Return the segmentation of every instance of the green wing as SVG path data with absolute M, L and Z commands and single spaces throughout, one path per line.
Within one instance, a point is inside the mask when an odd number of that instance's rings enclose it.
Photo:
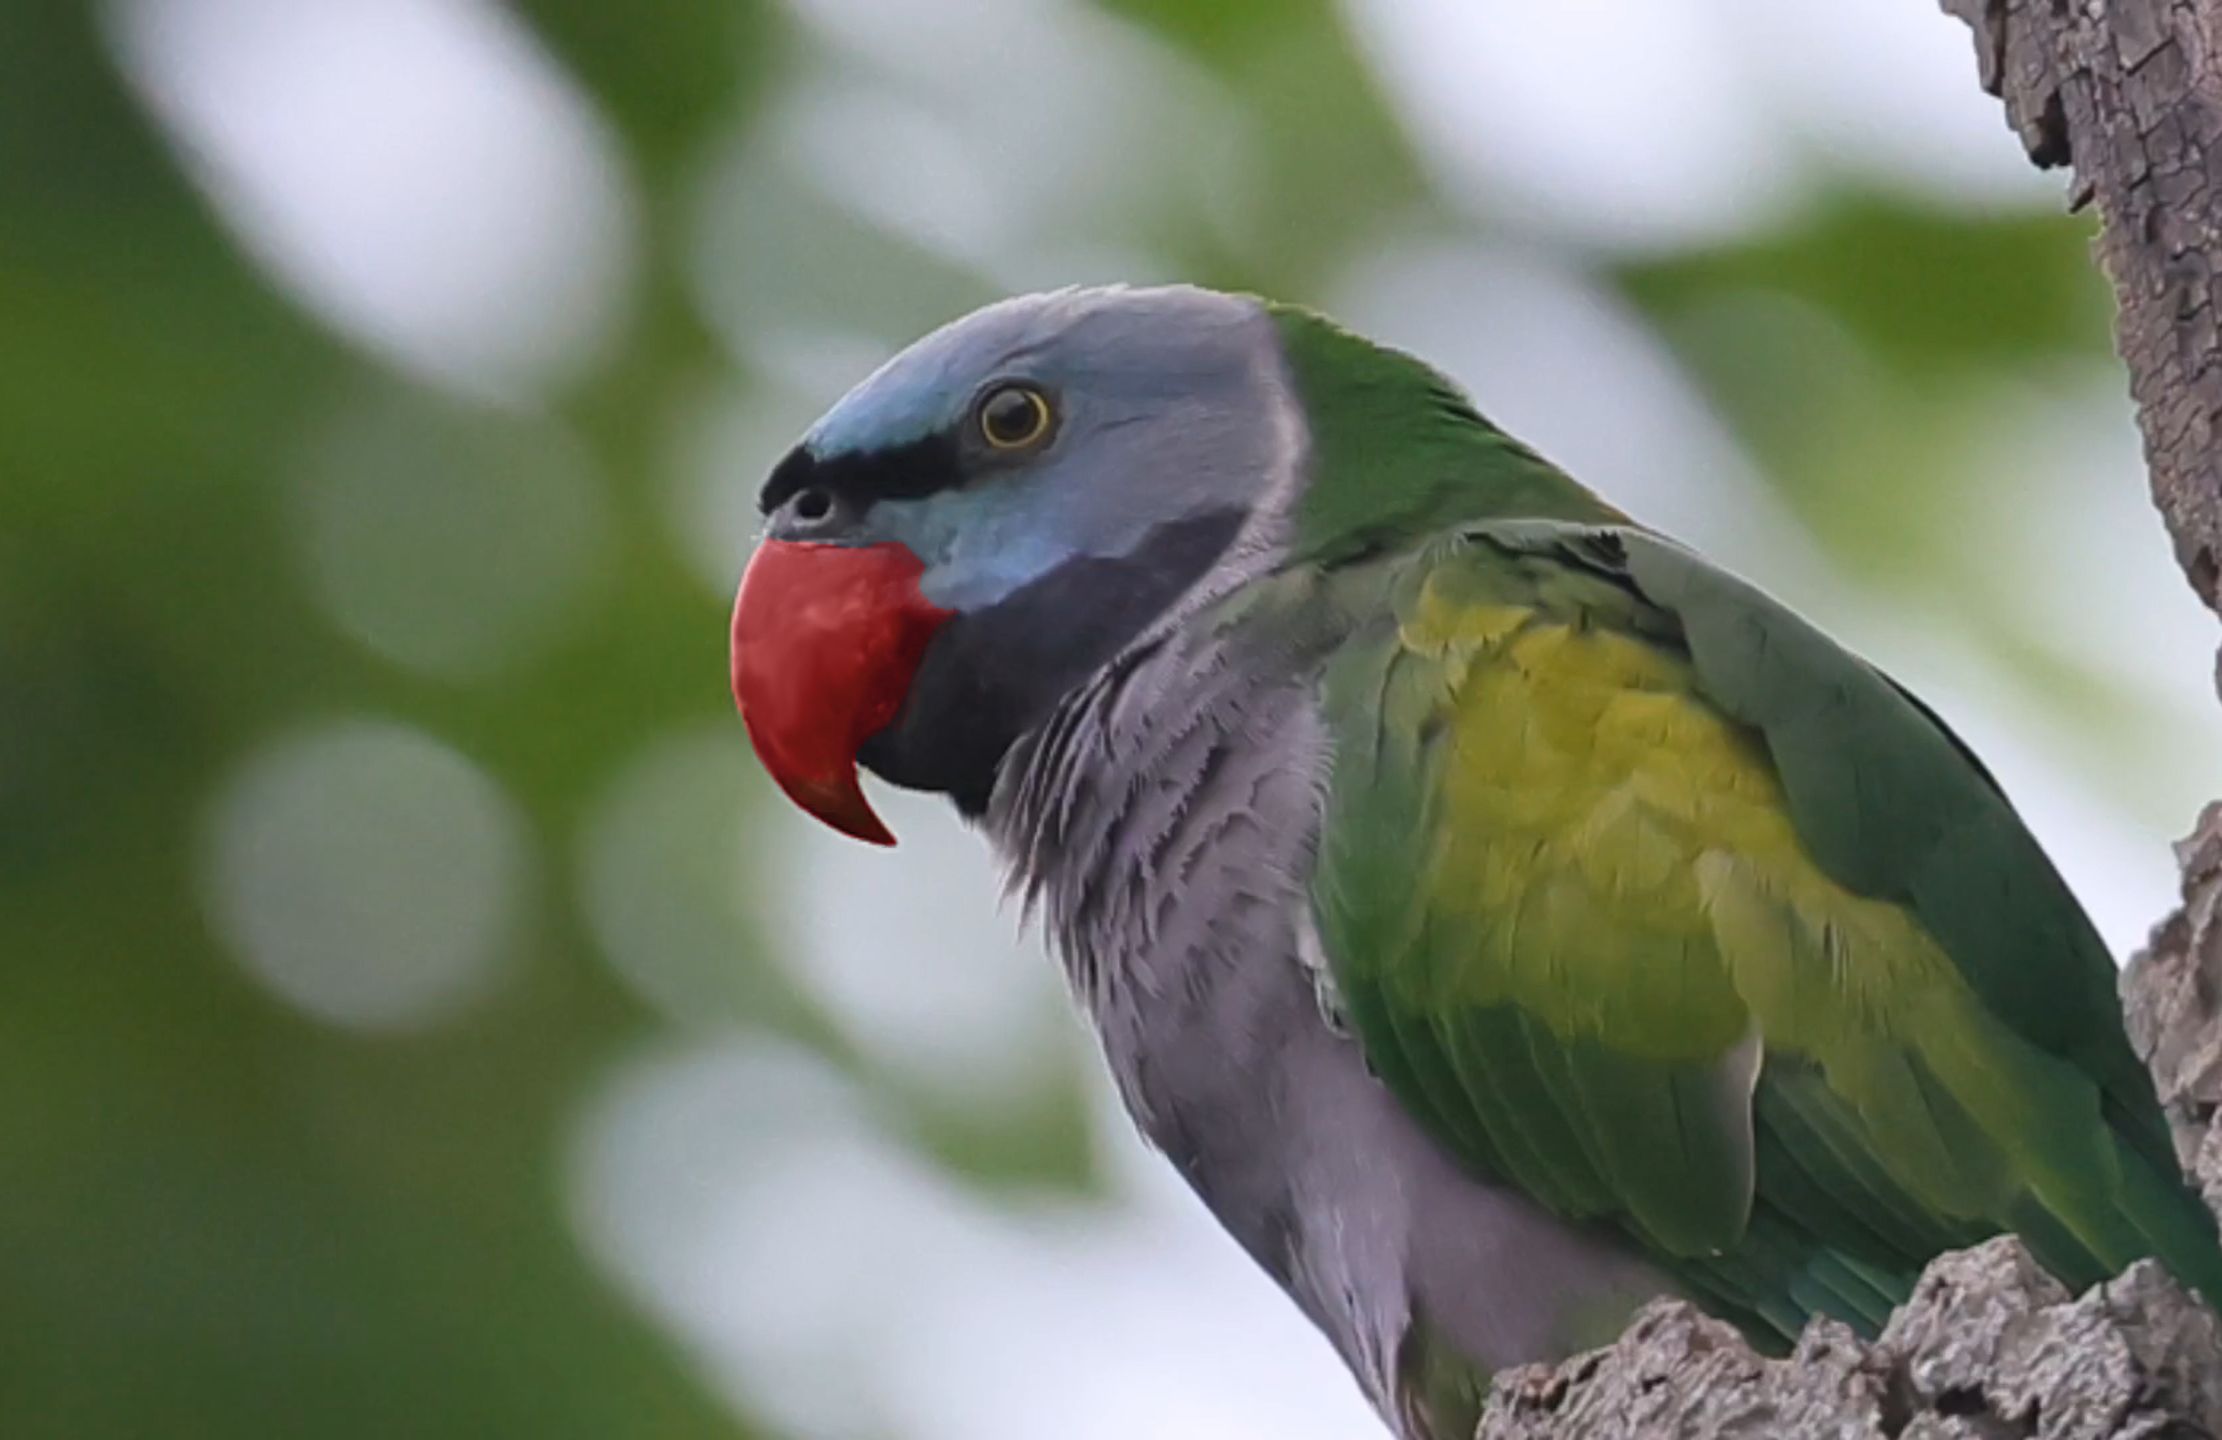
M 2123 1038 L 2113 964 L 2088 920 L 1986 773 L 1938 721 L 1888 680 L 1763 594 L 1641 530 L 1521 521 L 1471 528 L 1395 566 L 1387 615 L 1343 647 L 1324 688 L 1336 756 L 1313 900 L 1323 942 L 1351 1022 L 1377 1072 L 1466 1162 L 1568 1216 L 1622 1226 L 1700 1296 L 1759 1336 L 1793 1336 L 1816 1309 L 1873 1328 L 1933 1254 L 2011 1228 L 2062 1278 L 2080 1287 L 2152 1253 L 2211 1296 L 2222 1297 L 2222 1261 L 2209 1215 L 2183 1185 L 2148 1077 Z

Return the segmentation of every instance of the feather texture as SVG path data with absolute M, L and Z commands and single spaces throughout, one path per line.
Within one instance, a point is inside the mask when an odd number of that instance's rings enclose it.
M 2064 1280 L 2086 1285 L 2149 1253 L 2210 1295 L 2222 1295 L 2222 1260 L 2207 1213 L 2182 1185 L 2147 1077 L 2123 1038 L 2111 962 L 2087 920 L 1996 787 L 1928 711 L 1779 605 L 1666 541 L 1632 528 L 1520 520 L 1474 526 L 1394 562 L 1390 613 L 1352 639 L 1327 672 L 1325 705 L 1336 756 L 1313 896 L 1325 951 L 1362 1043 L 1384 1077 L 1467 1162 L 1572 1218 L 1612 1223 L 1763 1338 L 1789 1339 L 1813 1310 L 1873 1328 L 1933 1253 L 2014 1228 Z

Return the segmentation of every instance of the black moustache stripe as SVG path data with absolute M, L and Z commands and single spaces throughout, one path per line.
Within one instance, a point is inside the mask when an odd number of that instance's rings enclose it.
M 970 816 L 985 810 L 1002 756 L 1017 736 L 1041 722 L 1064 694 L 1121 650 L 1141 629 L 1212 566 L 1238 531 L 1244 512 L 1225 508 L 1156 527 L 1128 555 L 1070 559 L 987 608 L 958 614 L 935 635 L 895 722 L 866 741 L 859 758 L 876 773 L 899 786 L 945 792 Z

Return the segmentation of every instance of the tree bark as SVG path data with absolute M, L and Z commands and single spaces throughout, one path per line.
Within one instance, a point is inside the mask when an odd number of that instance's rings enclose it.
M 1652 1305 L 1611 1349 L 1500 1376 L 1478 1440 L 1663 1440 L 1713 1436 L 1773 1440 L 2147 1440 L 2222 1437 L 2222 1324 L 2151 1260 L 2075 1299 L 2008 1237 L 1933 1262 L 1912 1298 L 1871 1345 L 1829 1320 L 1815 1321 L 1789 1360 L 1758 1358 L 1732 1328 L 1678 1301 Z M 2036 165 L 2071 169 L 2070 206 L 2098 208 L 2097 256 L 2118 297 L 2117 336 L 2143 436 L 2152 492 L 2188 581 L 2210 608 L 2222 608 L 2222 274 L 2222 0 L 1940 0 L 1974 31 L 1980 75 Z M 2222 1209 L 2222 802 L 2214 803 L 2178 851 L 2184 900 L 2123 972 L 2125 1011 L 2131 1037 L 2154 1072 L 2183 1157 L 2211 1205 Z
M 2222 1326 L 2150 1260 L 2075 1300 L 2010 1237 L 1934 1261 L 1912 1299 L 1871 1346 L 1834 1321 L 1815 1321 L 1789 1360 L 1756 1358 L 1732 1328 L 1679 1302 L 1659 1302 L 1644 1313 L 1616 1345 L 1553 1369 L 1536 1366 L 1501 1378 L 1477 1440 L 1886 1440 L 1999 1440 L 2023 1436 L 2060 1440 L 2183 1440 L 2222 1432 Z

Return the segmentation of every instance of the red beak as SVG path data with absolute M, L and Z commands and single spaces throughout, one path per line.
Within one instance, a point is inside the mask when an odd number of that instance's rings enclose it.
M 895 841 L 862 793 L 856 758 L 865 741 L 892 722 L 903 703 L 929 640 L 954 613 L 928 603 L 917 586 L 924 566 L 909 548 L 896 544 L 848 546 L 769 540 L 758 547 L 740 583 L 732 623 L 731 677 L 735 699 L 759 758 L 785 793 L 801 807 L 846 835 L 889 846 Z

